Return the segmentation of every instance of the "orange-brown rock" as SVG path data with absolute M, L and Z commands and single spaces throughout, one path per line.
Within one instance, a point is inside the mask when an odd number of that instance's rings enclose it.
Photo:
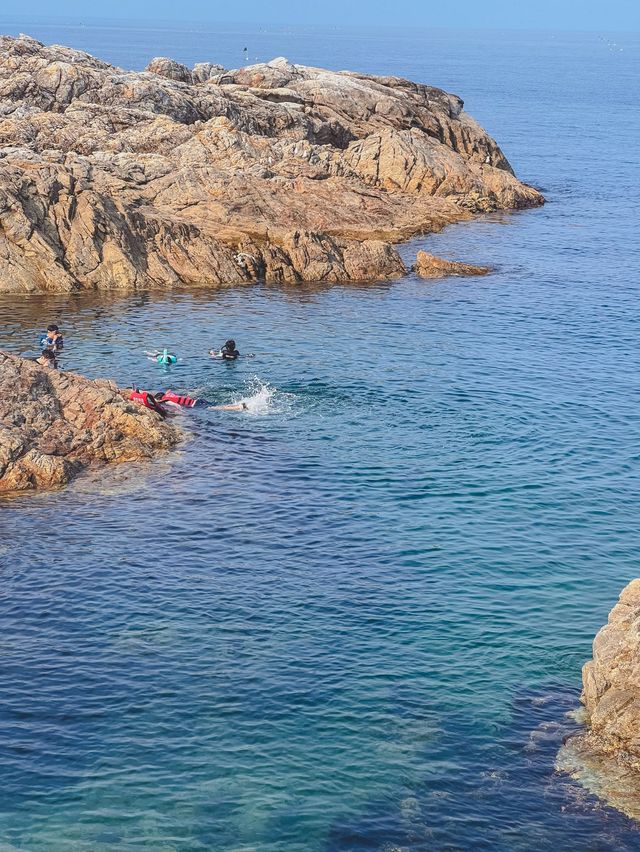
M 569 772 L 586 786 L 589 790 L 630 816 L 640 820 L 640 579 L 635 579 L 623 589 L 618 602 L 610 612 L 607 624 L 598 632 L 593 643 L 593 658 L 584 665 L 582 673 L 583 685 L 581 700 L 584 706 L 584 729 L 565 743 L 558 757 L 557 768 Z
M 69 373 L 59 372 L 18 356 L 0 352 L 0 493 L 17 492 L 38 488 L 55 488 L 66 484 L 83 469 L 93 465 L 146 459 L 176 444 L 180 438 L 180 432 L 154 412 L 126 399 L 112 382 L 91 380 Z
M 330 71 L 291 64 L 285 59 L 229 71 L 209 63 L 199 63 L 191 70 L 167 58 L 154 59 L 144 72 L 123 71 L 82 52 L 21 37 L 0 37 L 0 290 L 22 292 L 56 290 L 167 287 L 183 284 L 216 287 L 256 280 L 349 280 L 394 277 L 405 270 L 396 250 L 387 245 L 484 211 L 542 204 L 538 191 L 517 181 L 500 148 L 465 111 L 458 96 L 399 78 Z
M 429 279 L 440 278 L 452 276 L 472 276 L 485 275 L 492 271 L 490 267 L 473 265 L 456 261 L 449 261 L 423 251 L 419 251 L 417 255 L 414 271 L 422 278 Z

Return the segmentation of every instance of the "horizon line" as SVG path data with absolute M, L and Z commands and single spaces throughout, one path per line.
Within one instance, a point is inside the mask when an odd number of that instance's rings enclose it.
M 44 26 L 74 27 L 80 29 L 110 25 L 119 28 L 134 26 L 149 30 L 171 28 L 178 26 L 222 26 L 238 28 L 258 28 L 271 27 L 280 29 L 366 32 L 372 30 L 378 30 L 404 32 L 408 30 L 462 32 L 510 32 L 531 33 L 598 34 L 635 35 L 640 34 L 640 30 L 611 30 L 598 28 L 576 29 L 566 27 L 522 26 L 480 26 L 460 27 L 443 24 L 409 23 L 403 25 L 382 23 L 373 23 L 365 25 L 346 23 L 329 24 L 323 23 L 293 23 L 275 20 L 254 22 L 223 19 L 207 19 L 203 18 L 183 19 L 159 18 L 151 22 L 146 17 L 132 18 L 93 16 L 83 16 L 82 20 L 74 16 L 54 15 L 44 16 L 0 13 L 0 23 L 20 23 Z

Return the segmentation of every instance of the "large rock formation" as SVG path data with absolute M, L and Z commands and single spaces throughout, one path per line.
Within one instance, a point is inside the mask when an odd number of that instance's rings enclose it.
M 596 635 L 593 645 L 593 658 L 583 666 L 583 687 L 581 699 L 585 709 L 584 717 L 585 729 L 565 743 L 558 757 L 558 768 L 570 772 L 590 790 L 632 817 L 640 820 L 640 579 L 634 579 L 622 592 L 618 602 L 609 614 L 608 622 Z
M 17 492 L 38 488 L 53 488 L 66 484 L 79 472 L 90 465 L 148 459 L 157 451 L 167 449 L 180 439 L 180 432 L 154 412 L 124 398 L 113 383 L 106 381 L 93 381 L 74 374 L 59 372 L 20 357 L 0 352 L 0 493 Z
M 0 37 L 0 290 L 24 292 L 86 288 L 143 288 L 179 285 L 224 286 L 246 281 L 357 280 L 398 276 L 405 270 L 396 250 L 387 245 L 484 211 L 538 205 L 543 199 L 535 189 L 518 182 L 499 147 L 463 109 L 462 100 L 441 90 L 400 79 L 295 66 L 284 59 L 231 71 L 203 62 L 190 69 L 167 58 L 154 59 L 144 72 L 125 72 L 82 52 L 21 37 Z

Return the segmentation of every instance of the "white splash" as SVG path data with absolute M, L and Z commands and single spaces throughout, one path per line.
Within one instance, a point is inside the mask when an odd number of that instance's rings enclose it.
M 246 404 L 248 414 L 260 416 L 267 414 L 279 414 L 292 411 L 292 403 L 293 395 L 279 391 L 268 383 L 255 377 L 247 382 L 245 395 L 234 401 Z
M 256 378 L 249 381 L 247 386 L 248 394 L 238 399 L 237 402 L 242 403 L 246 406 L 247 413 L 254 415 L 264 415 L 273 413 L 278 409 L 275 403 L 276 389 Z

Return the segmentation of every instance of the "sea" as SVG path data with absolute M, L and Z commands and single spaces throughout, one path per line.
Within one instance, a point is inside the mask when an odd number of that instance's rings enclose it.
M 582 666 L 622 587 L 639 573 L 639 163 L 640 111 L 634 106 L 640 74 L 639 34 L 203 25 L 50 22 L 0 17 L 0 30 L 83 49 L 124 68 L 141 69 L 156 55 L 235 66 L 284 56 L 296 63 L 407 77 L 460 94 L 468 110 L 497 139 L 521 179 L 540 188 L 548 201 L 542 209 L 485 216 L 402 246 L 409 262 L 418 249 L 496 268 L 488 277 L 343 285 L 248 286 L 224 290 L 1 297 L 0 348 L 34 355 L 40 330 L 55 320 L 66 334 L 63 368 L 128 384 L 188 391 L 219 403 L 247 400 L 247 412 L 196 410 L 180 418 L 188 438 L 178 450 L 151 462 L 89 473 L 63 491 L 0 502 L 0 850 L 37 852 L 345 852 L 427 850 L 640 850 L 640 828 L 554 768 L 561 739 L 576 729 Z M 233 363 L 213 362 L 206 353 L 232 336 L 245 357 Z M 178 353 L 178 364 L 164 369 L 144 354 L 165 347 Z

